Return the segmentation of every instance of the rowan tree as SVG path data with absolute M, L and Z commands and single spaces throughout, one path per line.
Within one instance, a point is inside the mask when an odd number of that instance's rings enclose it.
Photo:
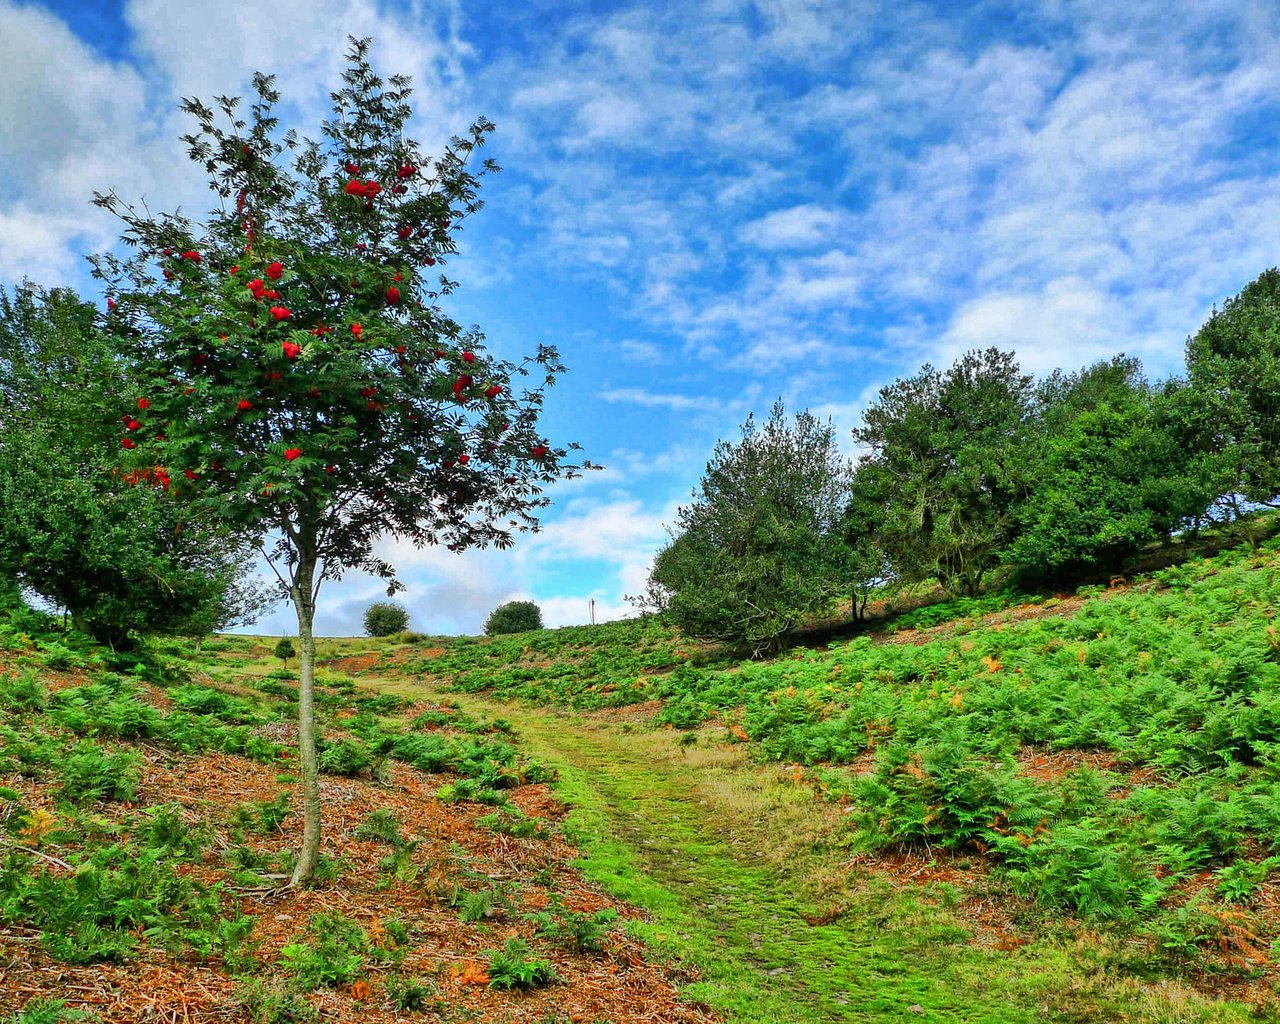
M 279 131 L 274 80 L 260 73 L 247 114 L 236 98 L 182 101 L 197 126 L 184 139 L 218 199 L 204 220 L 148 212 L 110 193 L 94 200 L 124 220 L 122 241 L 132 254 L 95 257 L 95 271 L 109 290 L 107 321 L 135 382 L 120 409 L 122 457 L 146 468 L 194 516 L 210 516 L 257 540 L 297 613 L 301 680 L 298 720 L 306 826 L 291 885 L 310 879 L 320 852 L 320 808 L 313 692 L 315 606 L 323 583 L 356 569 L 387 580 L 389 595 L 399 588 L 394 567 L 374 550 L 379 537 L 462 548 L 511 545 L 514 532 L 536 528 L 546 485 L 590 465 L 567 462 L 570 446 L 554 447 L 537 429 L 545 391 L 564 369 L 554 348 L 543 346 L 517 363 L 490 355 L 477 328 L 465 330 L 442 310 L 441 301 L 456 285 L 442 273 L 463 222 L 480 209 L 479 178 L 498 169 L 491 161 L 471 165 L 493 125 L 482 117 L 431 161 L 408 135 L 411 85 L 406 77 L 378 78 L 368 60 L 368 40 L 351 40 L 346 69 L 318 141 Z

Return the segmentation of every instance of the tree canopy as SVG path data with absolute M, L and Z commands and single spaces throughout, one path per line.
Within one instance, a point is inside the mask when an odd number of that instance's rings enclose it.
M 183 102 L 196 127 L 185 137 L 192 159 L 204 168 L 217 203 L 202 221 L 138 208 L 111 192 L 96 201 L 122 218 L 127 256 L 100 255 L 94 264 L 111 297 L 107 326 L 131 375 L 118 442 L 126 465 L 159 467 L 167 490 L 194 516 L 208 516 L 261 545 L 298 615 L 302 685 L 299 706 L 307 826 L 293 882 L 306 882 L 318 860 L 319 826 L 312 683 L 314 652 L 312 625 L 321 584 L 354 569 L 383 578 L 395 592 L 395 568 L 374 549 L 378 538 L 391 537 L 417 545 L 508 547 L 515 532 L 535 528 L 548 483 L 581 469 L 538 430 L 544 392 L 565 369 L 552 346 L 513 363 L 487 352 L 482 334 L 451 319 L 440 304 L 456 285 L 443 274 L 462 224 L 480 209 L 480 178 L 498 169 L 492 160 L 473 165 L 493 125 L 482 117 L 432 159 L 412 140 L 409 79 L 378 77 L 368 60 L 369 42 L 352 40 L 343 79 L 317 141 L 279 130 L 274 79 L 255 75 L 255 98 L 245 112 L 236 98 Z

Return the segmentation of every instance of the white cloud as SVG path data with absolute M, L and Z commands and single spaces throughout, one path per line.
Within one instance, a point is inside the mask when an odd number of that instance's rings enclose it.
M 763 249 L 811 248 L 829 242 L 836 233 L 845 217 L 842 212 L 814 204 L 805 204 L 775 211 L 745 224 L 738 233 L 744 243 Z

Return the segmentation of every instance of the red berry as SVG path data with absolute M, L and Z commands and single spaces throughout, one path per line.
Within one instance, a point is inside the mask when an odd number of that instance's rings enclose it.
M 198 479 L 198 475 L 189 469 L 185 469 L 184 474 L 186 478 L 193 481 Z
M 353 162 L 346 163 L 346 170 L 348 174 L 355 175 L 359 173 L 359 166 Z
M 290 448 L 285 450 L 284 455 L 287 461 L 293 461 L 302 455 L 302 450 L 298 448 Z
M 251 410 L 253 407 L 251 402 L 247 399 L 241 399 L 238 403 L 237 409 L 242 412 Z
M 402 239 L 407 239 L 412 235 L 413 231 L 412 227 L 408 225 L 401 225 L 398 230 L 398 237 Z
M 281 321 L 289 319 L 292 315 L 291 311 L 286 307 L 280 306 L 272 306 L 269 311 L 276 321 Z
M 386 293 L 386 298 L 387 302 L 393 305 L 398 304 L 401 296 L 398 288 L 393 285 L 387 288 Z
M 485 394 L 490 399 L 495 398 L 501 394 L 503 390 L 501 386 L 495 384 L 486 389 Z
M 130 438 L 126 437 L 121 440 L 121 446 L 125 449 L 132 449 L 136 447 L 136 443 Z
M 137 400 L 137 407 L 141 410 L 149 409 L 151 406 L 150 400 L 144 397 Z
M 279 280 L 283 273 L 283 265 L 278 260 L 268 265 L 265 272 L 267 277 L 273 280 Z
M 470 456 L 464 453 L 458 456 L 458 462 L 464 465 L 468 463 Z
M 283 354 L 289 359 L 293 360 L 298 358 L 301 352 L 301 347 L 296 344 L 289 342 L 283 342 L 282 347 Z
M 543 459 L 548 453 L 549 449 L 545 446 L 540 445 L 532 448 L 531 453 L 532 457 L 536 459 Z
M 462 360 L 467 363 L 475 363 L 475 354 L 469 351 L 464 351 L 461 356 Z
M 417 174 L 418 169 L 415 165 L 407 164 L 400 167 L 397 172 L 397 176 L 401 179 L 406 179 Z
M 358 323 L 353 323 L 350 329 L 352 334 L 358 339 L 361 337 L 363 330 L 362 326 Z

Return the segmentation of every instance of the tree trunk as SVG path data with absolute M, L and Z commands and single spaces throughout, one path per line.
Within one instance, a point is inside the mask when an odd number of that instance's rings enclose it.
M 313 586 L 316 560 L 312 558 L 299 560 L 292 595 L 298 619 L 300 649 L 299 744 L 303 781 L 304 827 L 302 844 L 290 883 L 293 888 L 307 883 L 313 875 L 319 861 L 321 828 L 321 805 L 319 792 L 317 739 L 314 708 L 314 683 L 315 643 L 312 630 L 314 615 Z

